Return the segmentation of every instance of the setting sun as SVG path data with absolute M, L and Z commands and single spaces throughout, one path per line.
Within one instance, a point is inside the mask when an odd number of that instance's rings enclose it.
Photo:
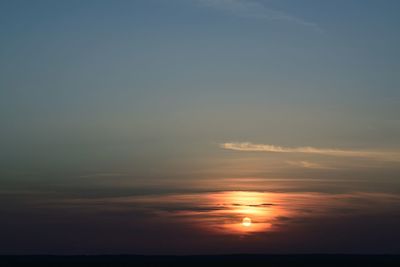
M 252 223 L 250 218 L 246 217 L 244 219 L 243 217 L 242 224 L 242 225 L 246 227 L 250 227 Z

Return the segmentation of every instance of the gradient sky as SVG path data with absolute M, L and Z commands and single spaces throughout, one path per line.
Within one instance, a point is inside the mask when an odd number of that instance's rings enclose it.
M 111 200 L 126 197 L 141 207 L 136 197 L 153 197 L 163 203 L 165 194 L 202 194 L 199 199 L 215 192 L 278 192 L 284 195 L 271 195 L 278 201 L 292 197 L 284 194 L 312 192 L 311 196 L 324 199 L 361 194 L 360 202 L 369 200 L 386 213 L 378 213 L 388 225 L 382 233 L 375 233 L 369 240 L 381 241 L 389 236 L 400 236 L 394 225 L 400 220 L 393 209 L 382 209 L 381 201 L 389 199 L 398 207 L 400 191 L 400 16 L 400 2 L 396 0 L 339 0 L 331 1 L 309 0 L 92 0 L 44 1 L 0 0 L 0 199 L 0 211 L 9 218 L 0 224 L 0 234 L 8 234 L 0 243 L 0 253 L 120 253 L 182 253 L 209 252 L 211 247 L 206 245 L 216 237 L 211 233 L 200 244 L 184 246 L 177 240 L 169 251 L 154 240 L 171 230 L 168 217 L 162 216 L 152 207 L 161 225 L 149 226 L 148 230 L 162 226 L 158 234 L 142 234 L 131 247 L 119 229 L 109 248 L 99 235 L 99 241 L 76 245 L 76 240 L 60 235 L 58 247 L 51 238 L 35 245 L 35 241 L 47 229 L 56 233 L 64 231 L 78 235 L 95 221 L 107 220 L 123 229 L 134 216 Z M 358 247 L 355 236 L 342 251 L 339 240 L 325 246 L 327 252 L 400 252 L 400 246 L 391 241 L 385 245 Z M 245 247 L 226 247 L 230 238 L 217 241 L 219 252 L 262 252 L 263 242 L 250 240 Z M 87 200 L 110 198 L 104 205 L 120 211 L 120 217 L 101 212 L 83 216 L 81 210 L 92 206 Z M 276 252 L 293 253 L 298 248 L 282 241 Z M 107 227 L 100 223 L 90 236 L 100 234 Z M 146 206 L 136 212 L 145 219 L 150 208 Z M 287 230 L 299 239 L 308 231 Z M 42 214 L 31 226 L 20 223 Z M 59 225 L 64 215 L 75 226 Z M 316 252 L 321 245 L 316 243 L 303 251 Z M 299 216 L 313 225 L 315 217 Z M 365 206 L 354 206 L 350 200 L 349 208 L 364 210 Z M 372 218 L 368 229 L 373 229 L 376 217 Z M 189 210 L 202 204 L 190 202 Z M 80 207 L 65 205 L 71 202 L 80 203 Z M 360 218 L 350 219 L 352 228 Z M 112 230 L 105 240 L 113 237 Z M 298 205 L 312 206 L 307 202 Z

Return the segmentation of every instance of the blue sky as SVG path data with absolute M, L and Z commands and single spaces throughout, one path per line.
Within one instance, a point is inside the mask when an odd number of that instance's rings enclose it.
M 2 74 L 0 97 L 0 115 L 2 126 L 2 170 L 8 175 L 17 169 L 42 175 L 55 172 L 83 175 L 94 172 L 127 172 L 135 178 L 142 177 L 174 176 L 206 169 L 213 173 L 214 163 L 250 156 L 246 153 L 225 151 L 220 144 L 246 142 L 290 148 L 309 147 L 320 149 L 357 150 L 394 153 L 399 149 L 400 119 L 399 62 L 398 1 L 323 1 L 168 0 L 143 1 L 1 1 L 0 12 L 0 69 Z M 298 156 L 268 154 L 255 156 L 279 162 L 283 167 L 294 166 L 318 166 L 350 159 Z M 371 162 L 339 167 L 354 172 L 354 168 L 369 166 Z M 384 164 L 396 169 L 397 159 L 388 163 L 386 155 Z
M 148 139 L 162 143 L 178 142 L 204 144 L 208 142 L 247 141 L 287 146 L 297 146 L 379 148 L 398 148 L 399 120 L 399 80 L 397 76 L 399 66 L 398 1 L 240 1 L 180 1 L 145 1 L 55 1 L 1 1 L 1 115 L 7 156 L 24 159 L 26 144 L 35 150 L 42 145 L 60 146 L 58 150 L 71 150 L 70 144 L 91 155 L 108 146 L 141 146 Z

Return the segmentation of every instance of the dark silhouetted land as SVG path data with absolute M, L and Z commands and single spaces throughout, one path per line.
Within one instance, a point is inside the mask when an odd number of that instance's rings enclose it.
M 67 266 L 103 267 L 107 266 L 111 267 L 128 266 L 225 266 L 279 266 L 283 267 L 290 266 L 389 266 L 400 266 L 400 255 L 229 255 L 207 256 L 202 256 L 4 256 L 0 257 L 0 266 L 10 267 L 17 266 L 41 267 L 54 266 L 60 267 Z

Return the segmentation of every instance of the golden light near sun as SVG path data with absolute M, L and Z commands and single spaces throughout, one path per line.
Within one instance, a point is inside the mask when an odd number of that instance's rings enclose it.
M 243 217 L 242 224 L 244 227 L 250 227 L 252 223 L 250 218 L 246 217 L 244 219 Z

